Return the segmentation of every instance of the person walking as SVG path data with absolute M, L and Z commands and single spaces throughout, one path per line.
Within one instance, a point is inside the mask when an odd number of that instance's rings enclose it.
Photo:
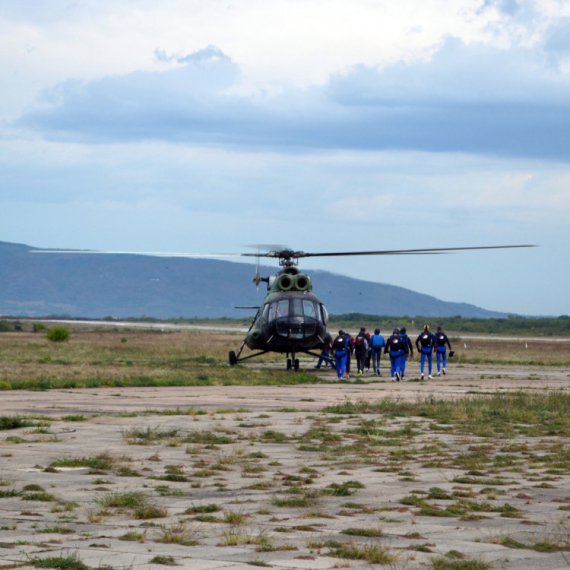
M 359 376 L 363 375 L 364 369 L 366 364 L 366 360 L 368 352 L 368 340 L 364 326 L 358 334 L 355 340 L 355 355 L 357 363 L 358 373 Z
M 401 358 L 404 353 L 403 348 L 403 343 L 398 329 L 396 328 L 393 333 L 388 339 L 384 349 L 384 354 L 389 353 L 391 364 L 391 371 L 392 381 L 400 381 L 401 365 Z
M 372 362 L 374 375 L 381 376 L 380 365 L 381 360 L 382 356 L 382 351 L 385 346 L 385 341 L 384 337 L 380 333 L 380 329 L 378 328 L 374 330 L 374 335 L 371 336 L 370 343 L 370 350 L 372 358 Z
M 401 378 L 403 381 L 405 374 L 406 364 L 408 357 L 413 358 L 413 346 L 409 337 L 406 333 L 406 328 L 402 327 L 400 330 L 400 335 L 402 339 L 404 352 L 401 358 Z
M 366 360 L 366 366 L 367 372 L 369 372 L 371 363 L 371 346 L 370 344 L 371 334 L 364 329 L 367 338 L 368 344 L 368 350 L 367 352 L 365 362 Z
M 331 348 L 333 340 L 329 332 L 326 332 L 324 340 L 324 345 L 321 352 L 317 365 L 315 367 L 316 369 L 320 369 L 324 361 L 326 369 L 329 365 L 333 368 L 333 360 L 330 356 Z
M 332 347 L 335 356 L 336 368 L 338 379 L 344 378 L 346 364 L 347 360 L 348 346 L 348 338 L 343 330 L 339 330 L 339 334 L 338 335 L 333 342 Z
M 352 354 L 354 353 L 354 344 L 355 342 L 353 338 L 349 333 L 344 333 L 347 337 L 347 344 L 346 367 L 346 377 L 350 378 Z
M 418 337 L 415 342 L 417 350 L 421 356 L 421 363 L 420 367 L 421 373 L 421 380 L 424 380 L 424 371 L 426 358 L 428 362 L 428 378 L 432 380 L 432 354 L 435 344 L 434 336 L 430 331 L 429 325 L 425 325 L 423 330 Z
M 442 371 L 444 376 L 446 373 L 446 369 L 447 355 L 446 346 L 448 346 L 450 350 L 450 355 L 452 349 L 448 338 L 446 334 L 442 330 L 442 329 L 439 325 L 436 330 L 435 339 L 435 344 L 437 363 L 438 374 L 439 377 Z M 441 363 L 443 365 L 441 368 Z

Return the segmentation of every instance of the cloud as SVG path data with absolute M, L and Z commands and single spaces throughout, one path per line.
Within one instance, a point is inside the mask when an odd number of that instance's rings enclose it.
M 509 16 L 513 16 L 517 14 L 521 9 L 520 4 L 515 0 L 485 0 L 485 1 L 481 10 L 492 7 L 496 8 L 499 12 L 505 14 Z
M 545 50 L 560 55 L 566 55 L 570 54 L 570 18 L 562 18 L 550 31 L 545 43 Z
M 162 50 L 158 48 L 155 51 L 155 56 L 159 61 L 166 62 L 170 62 L 175 61 L 181 64 L 187 63 L 204 64 L 223 61 L 230 62 L 230 58 L 215 46 L 211 45 L 203 49 L 185 56 L 175 55 L 168 55 L 165 50 Z
M 272 95 L 261 91 L 248 95 L 237 95 L 234 90 L 240 74 L 239 66 L 218 48 L 211 46 L 185 56 L 174 56 L 157 49 L 158 60 L 180 63 L 174 70 L 137 72 L 87 82 L 69 81 L 44 94 L 41 105 L 17 121 L 18 126 L 39 130 L 46 138 L 90 142 L 111 142 L 153 140 L 199 144 L 218 144 L 278 150 L 317 149 L 418 150 L 440 152 L 466 152 L 495 155 L 539 157 L 566 161 L 570 156 L 570 77 L 547 65 L 543 52 L 521 47 L 502 50 L 475 43 L 468 45 L 449 37 L 430 60 L 407 64 L 400 63 L 386 68 L 354 66 L 345 73 L 332 76 L 327 84 L 306 89 L 286 88 Z

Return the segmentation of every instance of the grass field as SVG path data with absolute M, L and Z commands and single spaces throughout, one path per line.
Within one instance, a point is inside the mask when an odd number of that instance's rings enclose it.
M 70 339 L 65 342 L 56 343 L 48 341 L 43 332 L 9 332 L 0 334 L 0 389 L 38 389 L 127 385 L 146 386 L 174 385 L 291 384 L 323 381 L 319 377 L 309 374 L 315 361 L 308 357 L 301 364 L 306 370 L 295 374 L 285 372 L 284 355 L 272 354 L 248 362 L 280 363 L 284 366 L 252 367 L 242 365 L 230 368 L 227 363 L 228 350 L 238 350 L 243 338 L 243 333 L 191 331 L 175 332 L 161 332 L 157 330 L 110 330 L 91 328 L 82 325 L 73 329 Z M 467 347 L 449 333 L 456 355 L 451 361 L 453 366 L 465 364 L 497 365 L 570 366 L 570 343 L 566 342 L 479 340 L 466 341 Z

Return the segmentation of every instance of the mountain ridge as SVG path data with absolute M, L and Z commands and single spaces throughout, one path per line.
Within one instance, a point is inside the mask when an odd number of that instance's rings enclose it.
M 31 246 L 0 241 L 0 314 L 34 317 L 53 315 L 90 318 L 119 317 L 194 318 L 244 317 L 244 313 L 235 305 L 256 304 L 255 289 L 252 285 L 253 265 L 203 258 L 168 258 L 129 254 L 108 255 L 54 254 L 30 254 Z M 486 318 L 506 317 L 507 313 L 486 310 L 471 304 L 447 302 L 428 295 L 392 285 L 361 280 L 321 270 L 308 270 L 315 292 L 331 313 L 364 313 L 391 316 L 412 316 L 437 317 L 454 316 Z M 277 268 L 261 266 L 260 270 L 264 275 L 276 273 Z M 260 286 L 259 297 L 261 302 L 264 292 Z

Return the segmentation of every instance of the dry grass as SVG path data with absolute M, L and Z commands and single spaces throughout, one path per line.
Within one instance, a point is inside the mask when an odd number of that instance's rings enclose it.
M 570 342 L 558 342 L 536 341 L 529 339 L 525 341 L 471 340 L 460 341 L 452 339 L 452 345 L 456 355 L 449 361 L 455 364 L 465 363 L 480 364 L 527 365 L 565 366 L 570 365 Z
M 244 333 L 200 331 L 162 332 L 155 330 L 105 330 L 83 325 L 73 325 L 73 331 L 68 343 L 50 343 L 42 334 L 29 332 L 2 333 L 0 347 L 0 388 L 21 388 L 36 389 L 131 385 L 142 386 L 179 385 L 274 384 L 313 382 L 319 380 L 304 372 L 295 375 L 286 373 L 285 368 L 248 369 L 241 366 L 230 368 L 227 363 L 227 351 L 238 349 Z M 456 354 L 450 362 L 454 367 L 463 363 L 570 366 L 570 343 L 556 342 L 466 340 L 467 348 L 450 334 Z M 268 354 L 255 361 L 284 363 L 284 355 Z
M 285 370 L 250 371 L 240 366 L 231 368 L 227 364 L 228 351 L 238 349 L 243 337 L 242 333 L 235 334 L 193 331 L 169 332 L 138 330 L 133 331 L 97 330 L 87 330 L 83 327 L 73 331 L 67 343 L 50 343 L 43 335 L 27 332 L 2 334 L 0 348 L 0 380 L 13 388 L 47 389 L 51 387 L 82 387 L 108 385 L 187 385 L 291 383 L 296 380 L 309 381 L 309 377 L 288 375 Z M 265 361 L 283 361 L 282 355 L 270 355 Z

